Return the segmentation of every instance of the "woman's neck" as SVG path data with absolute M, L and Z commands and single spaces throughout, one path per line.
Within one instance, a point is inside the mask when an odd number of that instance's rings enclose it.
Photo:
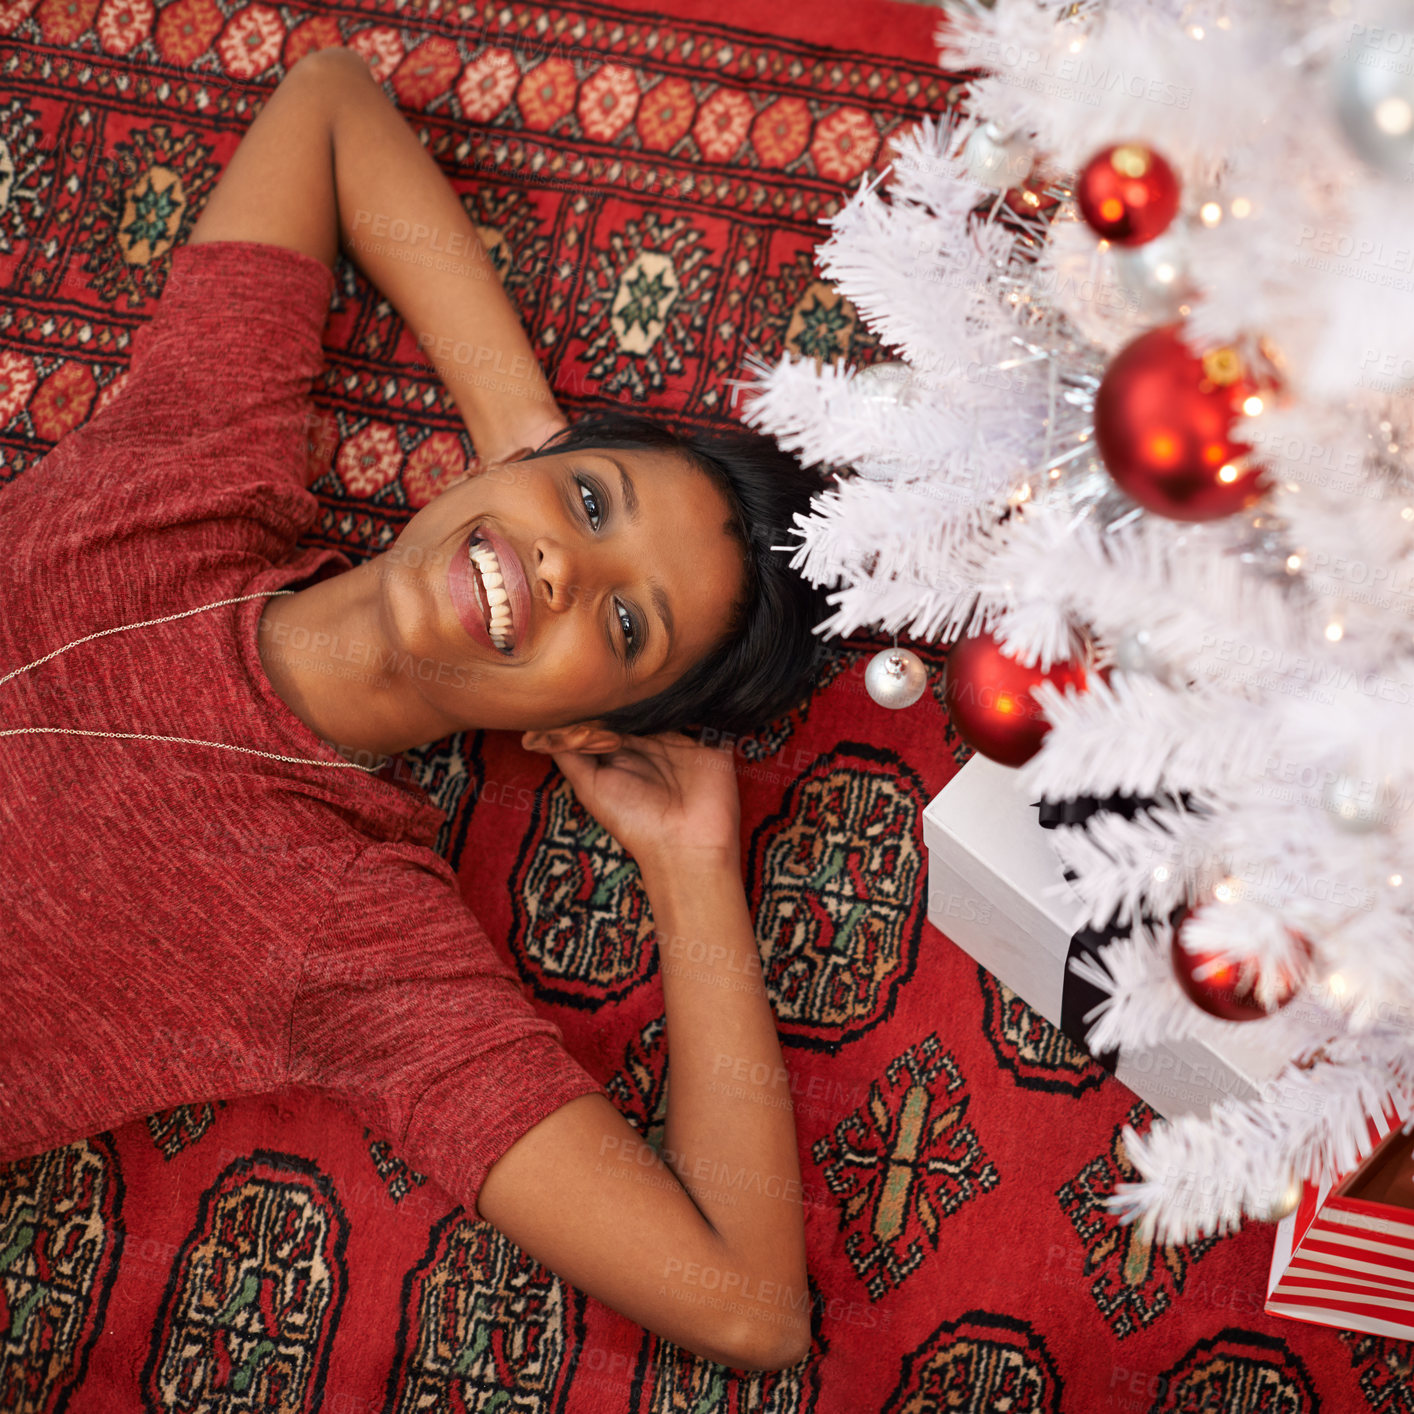
M 418 693 L 413 675 L 400 670 L 398 649 L 390 642 L 381 618 L 380 561 L 376 558 L 288 595 L 270 598 L 260 614 L 257 636 L 260 661 L 273 689 L 296 717 L 342 754 L 363 764 L 368 756 L 392 756 L 411 747 L 443 738 L 466 724 L 449 721 Z

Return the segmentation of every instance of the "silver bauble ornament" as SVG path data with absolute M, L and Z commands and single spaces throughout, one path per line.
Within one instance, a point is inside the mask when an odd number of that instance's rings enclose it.
M 852 379 L 852 386 L 872 400 L 893 404 L 907 404 L 913 400 L 915 392 L 912 371 L 906 363 L 901 361 L 888 361 L 871 365 L 859 370 Z
M 970 176 L 981 185 L 1003 191 L 1019 186 L 1030 175 L 1035 159 L 1035 151 L 1030 142 L 1020 133 L 1005 133 L 995 122 L 987 121 L 974 130 L 964 145 L 963 162 Z
M 868 366 L 855 372 L 851 385 L 869 400 L 883 407 L 904 407 L 916 402 L 918 391 L 912 368 L 904 361 L 887 361 Z M 865 478 L 878 481 L 888 481 L 897 478 L 908 464 L 897 457 L 858 457 L 851 468 Z
M 1332 77 L 1338 121 L 1351 147 L 1371 166 L 1388 175 L 1409 179 L 1414 173 L 1414 78 L 1409 60 L 1414 50 L 1414 3 L 1403 0 L 1362 18 L 1362 24 L 1347 26 L 1347 41 L 1333 62 Z
M 1343 772 L 1331 778 L 1323 789 L 1322 804 L 1341 828 L 1350 834 L 1364 834 L 1376 829 L 1381 823 L 1386 792 L 1381 783 Z
M 927 673 L 922 661 L 911 651 L 905 648 L 893 647 L 877 653 L 866 668 L 864 677 L 866 690 L 872 699 L 881 706 L 892 709 L 900 709 L 912 705 L 923 693 L 927 684 Z
M 1117 281 L 1134 311 L 1149 321 L 1167 320 L 1178 314 L 1180 304 L 1193 297 L 1194 289 L 1189 268 L 1187 231 L 1179 222 L 1153 240 L 1132 247 L 1111 246 L 1109 253 Z
M 1291 1177 L 1284 1188 L 1273 1196 L 1268 1206 L 1260 1214 L 1261 1221 L 1278 1222 L 1294 1212 L 1299 1205 L 1303 1192 L 1303 1183 L 1295 1177 Z
M 1153 652 L 1151 632 L 1143 628 L 1127 632 L 1116 643 L 1114 651 L 1114 662 L 1117 669 L 1125 673 L 1155 675 L 1162 665 Z

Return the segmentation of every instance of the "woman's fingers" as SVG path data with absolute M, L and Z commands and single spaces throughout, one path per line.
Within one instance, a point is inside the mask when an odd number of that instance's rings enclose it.
M 575 751 L 560 751 L 551 753 L 552 758 L 560 771 L 566 778 L 577 795 L 583 800 L 592 790 L 593 779 L 599 768 L 598 758 L 586 753 Z

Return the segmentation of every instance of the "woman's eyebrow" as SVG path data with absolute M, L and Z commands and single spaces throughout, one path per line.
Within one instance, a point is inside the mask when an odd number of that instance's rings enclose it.
M 626 468 L 618 459 L 606 453 L 597 454 L 616 468 L 619 476 L 621 495 L 631 524 L 636 527 L 640 524 L 641 508 L 635 485 Z
M 619 475 L 621 495 L 630 524 L 638 526 L 641 520 L 641 507 L 634 483 L 625 466 L 616 458 L 605 452 L 595 454 L 614 466 Z M 665 590 L 657 579 L 649 581 L 652 601 L 662 624 L 667 644 L 667 650 L 664 661 L 672 654 L 675 635 L 674 620 Z
M 661 584 L 655 580 L 650 580 L 650 586 L 653 603 L 662 622 L 667 644 L 667 650 L 664 661 L 671 656 L 673 650 L 674 634 L 672 612 L 665 592 Z

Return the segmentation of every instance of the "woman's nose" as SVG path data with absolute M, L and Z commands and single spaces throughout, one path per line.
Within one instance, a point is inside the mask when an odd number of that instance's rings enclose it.
M 550 608 L 560 611 L 570 609 L 585 590 L 583 579 L 584 567 L 582 557 L 576 557 L 563 545 L 547 538 L 535 541 L 533 549 L 534 592 L 543 597 Z

